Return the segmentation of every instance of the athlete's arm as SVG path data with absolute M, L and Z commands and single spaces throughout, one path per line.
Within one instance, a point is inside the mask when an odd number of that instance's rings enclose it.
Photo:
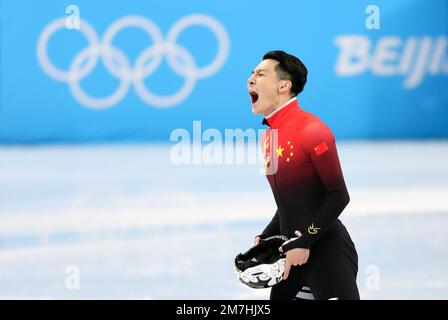
M 301 237 L 282 246 L 283 251 L 287 251 L 294 248 L 310 248 L 331 226 L 337 219 L 349 202 L 350 198 L 347 190 L 342 171 L 337 151 L 334 137 L 330 129 L 323 124 L 319 123 L 313 123 L 307 128 L 306 135 L 305 149 L 325 189 L 325 196 L 320 207 L 316 213 L 315 218 L 303 233 Z
M 278 235 L 280 234 L 280 230 L 279 215 L 278 210 L 277 208 L 275 215 L 267 226 L 260 235 L 256 235 L 262 239 L 269 237 L 269 236 Z

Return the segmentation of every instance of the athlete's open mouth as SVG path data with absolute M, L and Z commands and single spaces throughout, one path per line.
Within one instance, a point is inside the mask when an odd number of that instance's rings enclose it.
M 256 92 L 252 91 L 249 92 L 250 95 L 252 104 L 254 104 L 258 99 L 258 94 Z

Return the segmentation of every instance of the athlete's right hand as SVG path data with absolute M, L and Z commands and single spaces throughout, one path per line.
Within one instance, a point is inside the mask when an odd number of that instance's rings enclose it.
M 259 245 L 260 239 L 260 237 L 258 236 L 256 236 L 254 242 L 255 246 Z

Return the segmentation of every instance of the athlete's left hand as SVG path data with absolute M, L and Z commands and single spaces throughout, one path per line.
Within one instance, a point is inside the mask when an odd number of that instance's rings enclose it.
M 288 278 L 291 267 L 292 266 L 302 265 L 306 263 L 308 260 L 310 254 L 310 250 L 305 248 L 297 248 L 287 251 L 286 256 L 286 261 L 284 273 L 283 278 L 285 280 Z M 279 251 L 283 253 L 282 247 L 279 247 Z

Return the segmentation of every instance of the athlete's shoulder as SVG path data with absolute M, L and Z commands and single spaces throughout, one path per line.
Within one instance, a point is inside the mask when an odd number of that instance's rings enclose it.
M 301 125 L 301 131 L 302 135 L 306 138 L 320 138 L 333 139 L 334 137 L 333 133 L 329 126 L 324 123 L 325 122 L 315 115 L 307 111 L 303 110 L 302 115 L 303 117 Z

